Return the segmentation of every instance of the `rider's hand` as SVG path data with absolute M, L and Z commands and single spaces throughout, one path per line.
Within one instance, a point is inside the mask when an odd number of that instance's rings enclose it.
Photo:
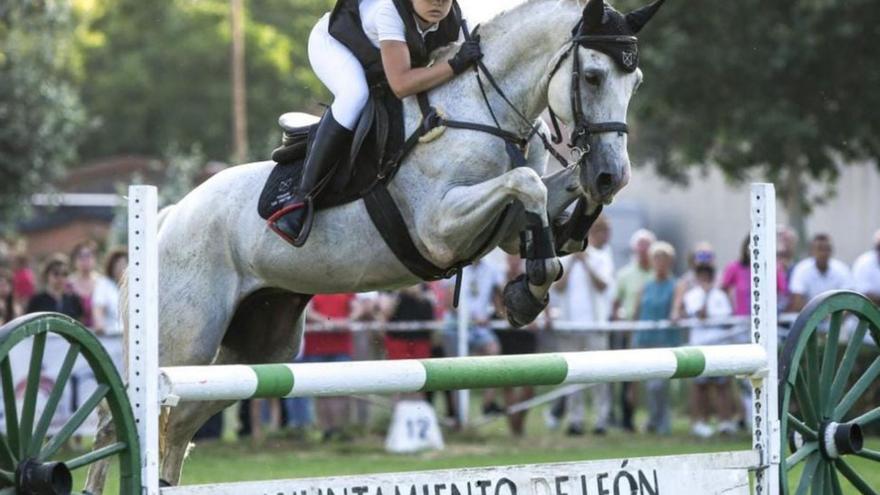
M 453 70 L 456 75 L 461 74 L 483 57 L 480 45 L 480 36 L 476 33 L 471 39 L 463 43 L 456 55 L 448 61 Z

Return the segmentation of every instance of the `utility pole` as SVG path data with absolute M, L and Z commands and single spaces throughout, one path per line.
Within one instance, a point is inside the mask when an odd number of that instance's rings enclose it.
M 232 45 L 231 56 L 232 100 L 233 130 L 234 139 L 233 158 L 236 163 L 242 163 L 246 160 L 248 152 L 246 92 L 245 63 L 245 45 L 243 24 L 244 20 L 244 11 L 243 0 L 230 0 Z

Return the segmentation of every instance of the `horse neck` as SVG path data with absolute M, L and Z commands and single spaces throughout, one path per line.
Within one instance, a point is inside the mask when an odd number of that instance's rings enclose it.
M 570 34 L 571 29 L 581 17 L 581 9 L 577 2 L 554 0 L 534 0 L 498 16 L 480 29 L 483 39 L 484 63 L 489 71 L 494 76 L 509 99 L 528 119 L 535 120 L 547 107 L 547 95 L 551 64 L 559 54 Z M 491 89 L 487 88 L 499 119 L 513 129 L 522 126 L 512 110 L 497 97 Z

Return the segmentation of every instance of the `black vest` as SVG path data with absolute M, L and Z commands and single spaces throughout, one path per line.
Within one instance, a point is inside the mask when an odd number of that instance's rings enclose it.
M 359 0 L 338 0 L 331 14 L 329 25 L 329 33 L 351 51 L 364 67 L 368 83 L 372 86 L 386 83 L 380 52 L 370 41 L 364 32 L 359 12 Z M 461 11 L 457 0 L 453 0 L 452 11 L 439 25 L 437 30 L 427 34 L 424 39 L 419 33 L 412 7 L 411 0 L 392 0 L 405 25 L 406 30 L 405 34 L 413 67 L 424 67 L 430 62 L 429 55 L 433 50 L 458 40 L 461 27 Z

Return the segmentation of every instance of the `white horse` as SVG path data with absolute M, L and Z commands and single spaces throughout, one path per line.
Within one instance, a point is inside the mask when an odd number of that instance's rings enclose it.
M 160 225 L 160 364 L 164 366 L 288 362 L 298 353 L 304 326 L 304 309 L 312 294 L 400 288 L 419 282 L 389 250 L 360 201 L 317 212 L 308 243 L 296 250 L 272 232 L 257 214 L 258 195 L 275 163 L 259 162 L 229 168 L 211 178 L 162 213 Z M 587 198 L 590 210 L 610 201 L 629 179 L 630 169 L 625 132 L 603 132 L 589 137 L 589 158 L 544 178 L 548 155 L 535 135 L 527 151 L 527 166 L 511 169 L 504 141 L 489 134 L 450 128 L 438 139 L 414 148 L 389 186 L 420 253 L 437 266 L 446 267 L 478 254 L 478 248 L 499 246 L 509 252 L 519 252 L 520 234 L 533 220 L 545 228 L 578 198 Z M 570 51 L 572 28 L 580 23 L 597 26 L 610 17 L 603 0 L 590 0 L 586 7 L 573 0 L 532 0 L 485 23 L 481 28 L 484 62 L 514 105 L 533 123 L 550 106 L 564 123 L 573 123 L 577 105 L 587 122 L 625 122 L 629 100 L 642 79 L 640 70 L 625 71 L 608 55 L 592 48 Z M 168 416 L 160 477 L 172 484 L 179 484 L 184 458 L 192 436 L 207 419 L 231 403 L 217 402 L 178 405 Z M 470 72 L 430 92 L 430 101 L 451 119 L 491 124 L 475 78 Z M 528 280 L 529 294 L 545 304 L 549 288 L 562 266 L 553 254 L 543 259 L 531 259 L 530 274 L 541 274 Z M 530 130 L 494 92 L 489 96 L 502 127 L 525 136 Z M 407 134 L 420 124 L 420 110 L 414 97 L 404 101 Z M 562 57 L 578 57 L 580 90 L 575 94 L 568 65 L 554 72 Z M 513 205 L 513 215 L 507 215 L 497 239 L 487 239 L 506 206 Z M 101 494 L 104 472 L 90 472 L 87 489 Z M 97 447 L 113 438 L 109 427 L 98 438 Z M 440 60 L 456 51 L 454 46 L 434 54 Z M 580 102 L 573 106 L 573 93 Z

